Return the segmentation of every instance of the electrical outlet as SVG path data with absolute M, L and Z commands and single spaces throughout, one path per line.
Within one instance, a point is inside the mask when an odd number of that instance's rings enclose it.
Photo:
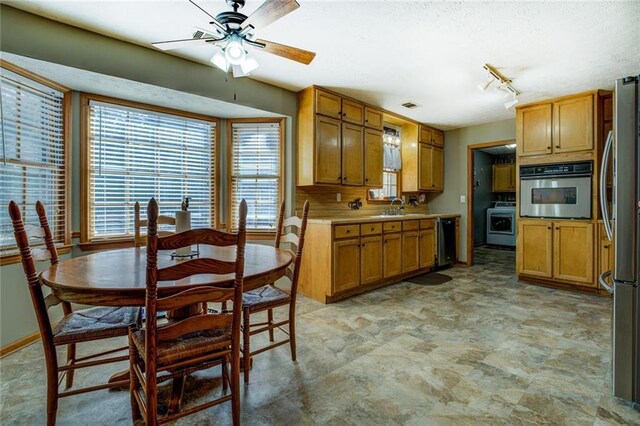
M 464 203 L 462 204 L 466 203 L 466 197 L 465 195 L 461 195 L 460 198 L 460 203 Z
M 341 193 L 336 193 L 336 200 L 337 202 L 341 202 Z

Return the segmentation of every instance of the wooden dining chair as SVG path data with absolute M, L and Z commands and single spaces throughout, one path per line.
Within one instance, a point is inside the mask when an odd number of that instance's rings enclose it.
M 112 387 L 119 387 L 128 384 L 128 380 L 114 382 L 61 392 L 58 387 L 66 377 L 66 390 L 73 386 L 74 372 L 78 369 L 127 360 L 129 355 L 103 357 L 128 349 L 128 346 L 121 347 L 81 357 L 76 357 L 76 343 L 90 342 L 127 335 L 129 326 L 140 322 L 140 308 L 126 307 L 97 307 L 74 312 L 70 303 L 61 300 L 53 294 L 44 296 L 35 266 L 35 260 L 49 260 L 52 268 L 59 263 L 57 251 L 55 247 L 43 204 L 39 200 L 36 204 L 36 211 L 39 218 L 40 227 L 23 223 L 20 207 L 12 200 L 8 208 L 13 225 L 16 242 L 19 249 L 44 349 L 47 377 L 47 425 L 55 425 L 59 398 Z M 65 316 L 56 324 L 52 326 L 48 314 L 48 309 L 60 303 Z M 58 365 L 56 346 L 67 346 L 67 361 L 65 365 Z M 29 241 L 32 237 L 44 240 L 44 247 L 31 249 Z
M 141 247 L 145 242 L 145 237 L 141 235 L 140 229 L 148 226 L 148 221 L 140 219 L 140 205 L 137 201 L 134 206 L 134 235 L 135 247 Z M 171 225 L 175 226 L 176 222 L 175 218 L 170 216 L 162 215 L 158 215 L 158 225 Z M 158 231 L 158 235 L 162 236 L 165 235 L 170 235 L 174 232 L 166 231 Z
M 275 242 L 275 247 L 280 249 L 282 244 L 289 244 L 289 250 L 293 256 L 293 261 L 285 273 L 291 284 L 290 290 L 281 289 L 273 283 L 245 293 L 243 297 L 243 366 L 245 383 L 249 383 L 249 373 L 253 356 L 285 344 L 289 342 L 292 360 L 296 361 L 295 310 L 297 289 L 309 208 L 309 201 L 305 201 L 301 218 L 294 216 L 284 219 L 285 204 L 283 200 L 280 207 Z M 250 336 L 268 331 L 271 344 L 256 350 L 251 350 Z M 288 306 L 288 318 L 274 323 L 273 308 Z M 267 311 L 267 321 L 251 324 L 251 314 Z M 274 329 L 278 329 L 287 334 L 288 338 L 274 343 Z M 288 330 L 282 329 L 284 325 L 288 325 Z M 252 330 L 251 327 L 261 327 Z
M 167 324 L 159 327 L 157 321 L 147 321 L 142 329 L 131 328 L 129 334 L 130 350 L 131 400 L 133 419 L 141 416 L 146 423 L 153 425 L 166 423 L 224 402 L 231 401 L 233 424 L 237 426 L 240 422 L 239 376 L 240 366 L 239 357 L 247 206 L 245 200 L 241 202 L 238 234 L 232 234 L 212 229 L 194 229 L 170 236 L 158 237 L 157 232 L 158 206 L 153 198 L 149 203 L 148 210 L 146 301 L 147 318 L 154 318 L 158 310 L 173 311 L 184 307 L 199 308 L 204 301 L 222 302 L 231 300 L 233 304 L 232 312 L 198 314 L 184 319 L 174 318 Z M 212 367 L 221 364 L 224 396 L 192 408 L 180 410 L 185 376 L 190 373 Z M 200 257 L 163 268 L 157 266 L 158 250 L 171 250 L 194 244 L 203 244 L 215 246 L 236 246 L 234 261 Z M 200 274 L 223 275 L 234 273 L 235 277 L 232 286 L 224 287 L 203 284 L 167 297 L 158 297 L 158 282 L 179 280 Z M 171 379 L 173 387 L 167 414 L 159 418 L 158 411 L 158 384 Z M 231 395 L 225 393 L 230 383 Z M 227 366 L 230 362 L 231 366 L 230 378 Z

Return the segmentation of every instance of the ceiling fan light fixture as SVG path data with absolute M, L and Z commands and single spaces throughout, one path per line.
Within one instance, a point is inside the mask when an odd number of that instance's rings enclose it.
M 242 40 L 243 39 L 236 34 L 233 34 L 230 38 L 230 40 L 227 44 L 224 50 L 227 62 L 233 65 L 239 65 L 243 63 L 247 55 L 247 53 L 244 48 Z
M 226 58 L 226 54 L 221 51 L 217 51 L 214 55 L 210 60 L 214 65 L 220 69 L 225 72 L 228 72 L 229 68 L 229 63 Z
M 259 65 L 255 58 L 251 55 L 247 54 L 245 59 L 240 65 L 243 74 L 248 75 L 259 67 Z

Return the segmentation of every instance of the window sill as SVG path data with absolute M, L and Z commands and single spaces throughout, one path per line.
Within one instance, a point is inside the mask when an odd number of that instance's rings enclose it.
M 130 239 L 108 240 L 102 240 L 79 243 L 78 246 L 80 250 L 85 251 L 106 250 L 111 249 L 130 248 L 135 246 L 134 239 Z
M 21 262 L 21 257 L 19 252 L 15 252 L 17 253 L 12 253 L 0 256 L 0 266 L 15 264 Z M 70 253 L 72 249 L 73 245 L 57 245 L 56 247 L 58 255 L 62 255 Z

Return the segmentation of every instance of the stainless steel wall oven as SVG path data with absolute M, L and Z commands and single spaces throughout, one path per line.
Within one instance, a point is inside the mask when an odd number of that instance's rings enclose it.
M 592 187 L 593 161 L 544 165 L 520 166 L 520 216 L 525 217 L 546 218 L 587 219 L 592 218 Z

